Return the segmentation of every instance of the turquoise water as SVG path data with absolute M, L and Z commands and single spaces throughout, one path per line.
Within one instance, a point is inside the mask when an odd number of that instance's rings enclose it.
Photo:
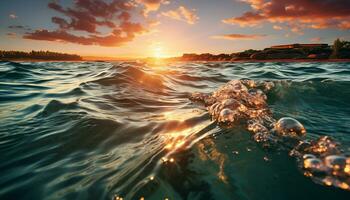
M 331 136 L 347 154 L 350 150 L 350 63 L 193 63 L 147 64 L 135 62 L 19 62 L 0 62 L 0 199 L 111 199 L 119 197 L 126 199 L 215 199 L 259 200 L 286 199 L 350 199 L 350 191 L 320 183 L 305 175 L 297 159 L 288 153 L 295 146 L 283 142 L 268 149 L 252 139 L 252 134 L 242 126 L 238 125 L 228 127 L 219 125 L 212 119 L 204 105 L 188 100 L 192 92 L 211 93 L 231 80 L 247 79 L 272 82 L 275 86 L 266 93 L 266 102 L 273 118 L 292 117 L 303 124 L 307 132 L 304 139 L 315 140 L 322 136 Z M 349 176 L 342 178 L 349 181 Z

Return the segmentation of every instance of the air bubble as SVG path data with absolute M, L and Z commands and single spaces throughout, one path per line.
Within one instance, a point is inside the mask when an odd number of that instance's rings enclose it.
M 220 115 L 218 121 L 221 122 L 234 122 L 234 117 L 235 113 L 231 110 L 227 108 L 226 108 L 222 110 L 221 109 Z
M 340 170 L 345 168 L 346 164 L 346 160 L 347 158 L 343 156 L 335 155 L 330 155 L 325 158 L 325 165 L 329 168 L 335 170 Z
M 316 158 L 316 156 L 312 154 L 305 154 L 304 156 L 303 154 L 303 159 L 305 159 Z
M 275 130 L 278 135 L 290 137 L 297 137 L 304 136 L 306 133 L 306 131 L 304 127 L 300 122 L 293 118 L 288 117 L 284 117 L 277 121 L 277 122 L 275 125 Z
M 320 159 L 316 158 L 308 158 L 304 160 L 304 168 L 307 169 L 311 170 L 312 171 L 320 171 L 324 169 L 324 167 L 323 163 Z

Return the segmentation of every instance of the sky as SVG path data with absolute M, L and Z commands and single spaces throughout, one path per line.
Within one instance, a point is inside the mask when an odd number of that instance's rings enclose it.
M 263 49 L 273 45 L 293 43 L 331 43 L 337 38 L 350 41 L 350 0 L 344 0 L 37 0 L 33 1 L 23 0 L 0 0 L 0 50 L 18 50 L 22 51 L 43 50 L 78 54 L 84 56 L 123 58 L 140 57 L 164 57 L 179 56 L 185 53 L 231 53 L 249 49 Z

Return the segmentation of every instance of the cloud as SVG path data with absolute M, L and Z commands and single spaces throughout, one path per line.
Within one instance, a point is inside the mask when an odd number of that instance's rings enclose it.
M 153 11 L 157 11 L 163 3 L 164 4 L 168 4 L 171 2 L 167 0 L 136 0 L 136 2 L 145 6 L 145 11 L 144 11 L 146 15 L 150 12 Z
M 223 21 L 224 23 L 229 24 L 237 24 L 242 27 L 250 27 L 257 26 L 261 21 L 264 17 L 259 14 L 250 12 L 247 12 L 242 15 L 243 16 L 231 18 L 225 19 Z
M 289 24 L 287 24 L 287 26 L 291 32 L 299 35 L 303 35 L 304 34 L 303 29 L 306 28 L 305 25 L 298 23 L 293 22 L 289 22 Z
M 161 15 L 177 20 L 187 22 L 185 23 L 191 24 L 191 25 L 196 23 L 199 19 L 199 18 L 196 14 L 194 9 L 189 9 L 183 6 L 180 6 L 180 7 L 174 10 L 170 10 L 166 12 L 162 12 Z
M 215 39 L 219 39 L 234 40 L 250 40 L 259 39 L 263 37 L 266 37 L 266 35 L 254 34 L 226 34 L 224 35 L 220 35 L 212 36 L 211 38 Z
M 321 38 L 319 37 L 314 37 L 316 38 L 311 38 L 310 41 L 313 42 L 317 43 L 321 42 Z
M 148 22 L 149 26 L 154 27 L 155 27 L 161 24 L 161 22 L 157 20 L 148 20 Z
M 313 29 L 324 29 L 328 28 L 345 29 L 350 29 L 350 0 L 271 0 L 242 0 L 251 6 L 251 10 L 244 13 L 240 16 L 222 20 L 224 23 L 235 24 L 242 26 L 255 26 L 265 22 L 274 23 L 283 23 L 287 24 L 294 29 L 292 32 L 300 33 L 301 31 L 296 29 L 304 29 L 308 28 Z
M 14 32 L 8 32 L 6 35 L 10 38 L 16 38 L 17 34 Z
M 127 15 L 127 11 L 131 9 L 125 2 L 121 1 L 113 1 L 110 3 L 100 0 L 75 0 L 75 8 L 70 8 L 64 9 L 62 6 L 55 2 L 48 3 L 48 7 L 54 10 L 63 14 L 71 20 L 67 21 L 65 18 L 57 17 L 53 17 L 52 22 L 58 25 L 62 29 L 68 29 L 84 31 L 91 33 L 97 33 L 97 27 L 102 26 L 112 28 L 116 27 L 113 21 L 115 14 L 119 12 L 121 16 L 122 15 Z M 125 16 L 123 19 L 125 20 Z
M 9 18 L 11 19 L 15 19 L 19 17 L 15 14 L 13 13 L 11 14 L 9 14 Z
M 13 29 L 22 29 L 26 27 L 19 25 L 13 26 L 15 25 L 10 25 L 12 26 L 8 26 L 8 28 Z
M 50 31 L 45 29 L 41 30 L 37 30 L 31 33 L 23 36 L 25 39 L 40 40 L 50 41 L 61 42 L 75 43 L 83 45 L 97 45 L 101 46 L 110 47 L 120 46 L 128 42 L 131 42 L 135 37 L 135 33 L 140 33 L 144 31 L 143 27 L 139 24 L 126 22 L 120 25 L 121 29 L 116 29 L 106 36 L 93 35 L 85 36 L 78 36 L 70 33 L 64 30 L 60 30 Z
M 120 46 L 133 40 L 137 35 L 142 34 L 148 31 L 141 23 L 133 22 L 131 21 L 132 15 L 139 12 L 136 7 L 125 0 L 114 0 L 110 1 L 104 0 L 75 0 L 72 7 L 65 8 L 63 7 L 55 1 L 48 4 L 49 8 L 62 14 L 64 17 L 52 17 L 51 21 L 59 27 L 55 30 L 40 29 L 27 33 L 22 37 L 26 39 L 75 43 L 83 45 L 96 45 L 112 47 L 113 46 Z M 83 35 L 76 35 L 77 31 L 88 33 Z M 99 30 L 104 30 L 104 33 L 103 33 Z
M 283 30 L 283 27 L 276 25 L 275 26 L 274 24 L 273 29 L 278 30 Z
M 10 29 L 15 29 L 20 30 L 31 31 L 32 29 L 27 26 L 17 25 L 11 25 L 7 27 Z
M 350 29 L 350 20 L 346 21 L 343 21 L 339 23 L 338 27 L 341 29 L 346 30 Z

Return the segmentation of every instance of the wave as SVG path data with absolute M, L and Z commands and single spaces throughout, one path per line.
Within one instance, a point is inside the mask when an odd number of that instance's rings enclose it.
M 56 198 L 73 199 L 80 198 L 111 199 L 117 196 L 127 199 L 167 199 L 270 199 L 281 196 L 291 199 L 305 199 L 304 193 L 313 199 L 328 199 L 335 196 L 340 199 L 347 199 L 347 190 L 322 187 L 327 181 L 315 185 L 311 180 L 320 183 L 320 177 L 325 178 L 304 167 L 305 159 L 318 159 L 322 161 L 307 160 L 309 164 L 326 163 L 325 156 L 312 152 L 316 157 L 303 157 L 311 152 L 297 146 L 298 140 L 281 138 L 277 135 L 252 134 L 252 130 L 263 130 L 257 121 L 269 131 L 272 127 L 270 122 L 275 123 L 282 117 L 296 118 L 308 132 L 303 139 L 315 142 L 307 143 L 309 148 L 322 144 L 329 138 L 333 138 L 328 144 L 342 143 L 338 147 L 346 151 L 350 144 L 349 110 L 350 84 L 348 63 L 231 63 L 227 62 L 169 63 L 156 66 L 140 62 L 18 62 L 0 62 L 0 69 L 0 169 L 0 197 L 4 199 L 33 199 Z M 227 101 L 225 106 L 243 105 L 233 118 L 228 110 L 221 113 L 217 99 L 212 98 L 213 91 L 220 98 L 229 99 L 233 93 L 237 95 L 236 101 Z M 233 90 L 226 94 L 222 86 L 231 80 Z M 206 105 L 188 99 L 193 92 L 197 92 L 198 100 L 204 101 Z M 331 177 L 332 185 L 342 187 L 335 177 L 326 170 L 326 175 Z M 304 179 L 305 172 L 310 172 L 314 178 Z M 297 159 L 292 159 L 288 154 L 292 149 Z M 237 123 L 227 124 L 223 123 L 235 118 Z M 244 87 L 238 87 L 237 83 L 243 83 Z

